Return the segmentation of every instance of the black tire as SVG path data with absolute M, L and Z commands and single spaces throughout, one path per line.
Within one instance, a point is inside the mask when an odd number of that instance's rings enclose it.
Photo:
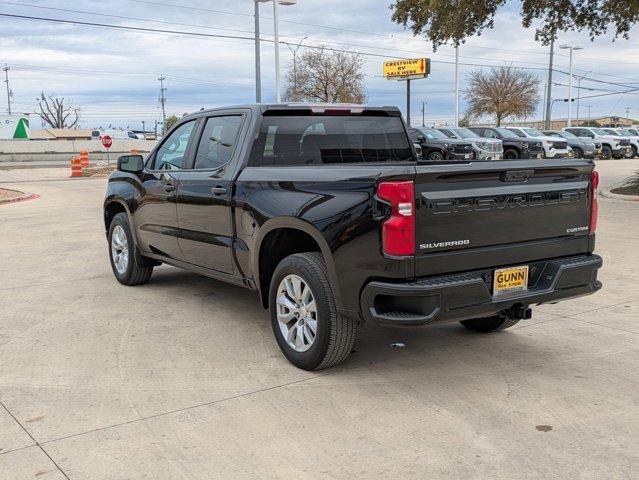
M 140 255 L 133 239 L 128 219 L 127 213 L 118 213 L 113 219 L 109 227 L 108 240 L 109 258 L 113 273 L 119 283 L 129 286 L 143 284 L 149 281 L 153 271 L 153 261 Z M 124 231 L 128 247 L 128 261 L 126 269 L 123 273 L 118 272 L 113 259 L 112 250 L 112 242 L 113 232 L 116 226 L 120 226 Z
M 339 316 L 337 312 L 332 288 L 322 255 L 315 252 L 308 252 L 288 256 L 282 260 L 276 268 L 271 281 L 269 293 L 269 304 L 273 331 L 277 342 L 284 356 L 296 367 L 306 370 L 317 370 L 331 367 L 339 364 L 344 361 L 351 352 L 357 335 L 357 321 L 349 318 Z M 292 274 L 297 275 L 309 286 L 314 297 L 317 311 L 317 325 L 315 338 L 310 348 L 304 352 L 299 352 L 289 346 L 280 329 L 277 313 L 276 299 L 280 284 L 285 277 Z
M 603 145 L 602 148 L 602 158 L 604 159 L 608 159 L 612 158 L 612 149 L 611 147 L 607 145 Z
M 502 316 L 495 316 L 491 317 L 466 320 L 460 322 L 463 326 L 470 330 L 477 332 L 486 333 L 497 332 L 511 327 L 515 325 L 519 322 L 519 319 L 512 319 Z
M 504 159 L 519 159 L 520 157 L 519 151 L 515 149 L 511 148 L 504 150 Z
M 632 156 L 629 158 L 637 158 L 639 153 L 637 147 L 634 145 L 631 146 L 632 150 Z
M 577 159 L 583 158 L 583 152 L 580 148 L 576 147 L 573 147 L 573 158 L 579 158 Z
M 442 152 L 436 150 L 430 152 L 427 157 L 428 160 L 436 161 L 440 161 L 444 159 L 444 156 Z

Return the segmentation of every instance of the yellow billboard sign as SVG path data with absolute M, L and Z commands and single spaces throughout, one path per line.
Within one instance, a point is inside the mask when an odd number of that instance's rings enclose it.
M 428 76 L 430 72 L 430 59 L 426 58 L 420 58 L 416 59 L 410 59 L 396 60 L 384 62 L 383 69 L 383 74 L 386 79 L 404 79 L 423 78 Z

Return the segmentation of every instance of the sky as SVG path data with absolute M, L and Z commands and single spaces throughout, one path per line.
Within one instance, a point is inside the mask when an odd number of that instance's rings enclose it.
M 79 110 L 81 127 L 118 127 L 149 130 L 162 117 L 159 105 L 160 75 L 165 75 L 167 115 L 226 105 L 249 103 L 255 101 L 254 44 L 251 39 L 196 37 L 172 34 L 149 33 L 12 18 L 0 17 L 0 64 L 8 64 L 14 112 L 35 112 L 40 92 L 68 99 Z M 454 120 L 454 48 L 445 45 L 433 52 L 431 44 L 391 21 L 390 0 L 298 0 L 297 5 L 279 7 L 280 41 L 305 46 L 327 45 L 333 48 L 343 48 L 362 53 L 369 105 L 395 105 L 406 111 L 405 83 L 382 79 L 382 62 L 390 59 L 428 57 L 432 60 L 432 73 L 428 78 L 412 82 L 412 125 L 421 124 L 424 104 L 426 125 L 450 123 Z M 15 0 L 0 2 L 0 13 L 157 29 L 175 30 L 234 37 L 254 36 L 253 0 L 116 0 L 88 1 Z M 522 2 L 512 1 L 497 15 L 494 28 L 467 40 L 460 50 L 461 113 L 466 107 L 463 93 L 470 70 L 510 64 L 536 73 L 540 80 L 540 98 L 547 78 L 548 49 L 534 40 L 534 29 L 523 29 L 518 13 Z M 580 96 L 600 95 L 639 87 L 639 27 L 634 27 L 629 40 L 613 39 L 607 34 L 591 42 L 586 33 L 561 33 L 557 43 L 577 44 L 585 48 L 574 53 L 574 75 L 586 76 L 581 82 Z M 580 101 L 580 118 L 616 115 L 639 118 L 639 92 L 588 98 Z M 263 102 L 275 100 L 272 2 L 260 4 Z M 568 98 L 568 51 L 556 50 L 553 98 Z M 292 66 L 292 54 L 287 44 L 280 47 L 283 71 Z M 552 117 L 567 117 L 567 103 L 555 102 Z M 0 87 L 0 113 L 6 113 L 7 94 Z M 40 127 L 40 121 L 33 115 L 32 128 Z M 542 101 L 534 118 L 542 117 Z

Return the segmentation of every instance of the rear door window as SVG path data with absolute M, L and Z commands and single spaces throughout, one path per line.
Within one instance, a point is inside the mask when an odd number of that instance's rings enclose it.
M 249 165 L 254 166 L 280 166 L 392 162 L 415 161 L 413 150 L 403 123 L 399 117 L 373 116 L 310 115 L 263 116 L 258 137 L 254 143 Z
M 194 169 L 216 169 L 228 163 L 231 159 L 237 143 L 238 136 L 242 122 L 242 115 L 229 116 L 212 117 L 207 119 L 198 148 L 195 160 Z

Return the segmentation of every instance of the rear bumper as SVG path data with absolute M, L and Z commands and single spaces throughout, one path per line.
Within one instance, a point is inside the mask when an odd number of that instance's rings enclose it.
M 533 304 L 554 303 L 562 300 L 591 294 L 601 289 L 602 285 L 597 279 L 597 271 L 602 265 L 602 258 L 596 255 L 580 255 L 544 261 L 531 262 L 529 283 L 526 291 L 496 296 L 492 296 L 492 277 L 494 269 L 486 269 L 467 273 L 433 277 L 402 283 L 372 281 L 365 286 L 360 297 L 360 306 L 364 321 L 377 324 L 402 326 L 424 325 L 436 322 L 455 321 L 493 315 L 517 305 L 529 306 Z

